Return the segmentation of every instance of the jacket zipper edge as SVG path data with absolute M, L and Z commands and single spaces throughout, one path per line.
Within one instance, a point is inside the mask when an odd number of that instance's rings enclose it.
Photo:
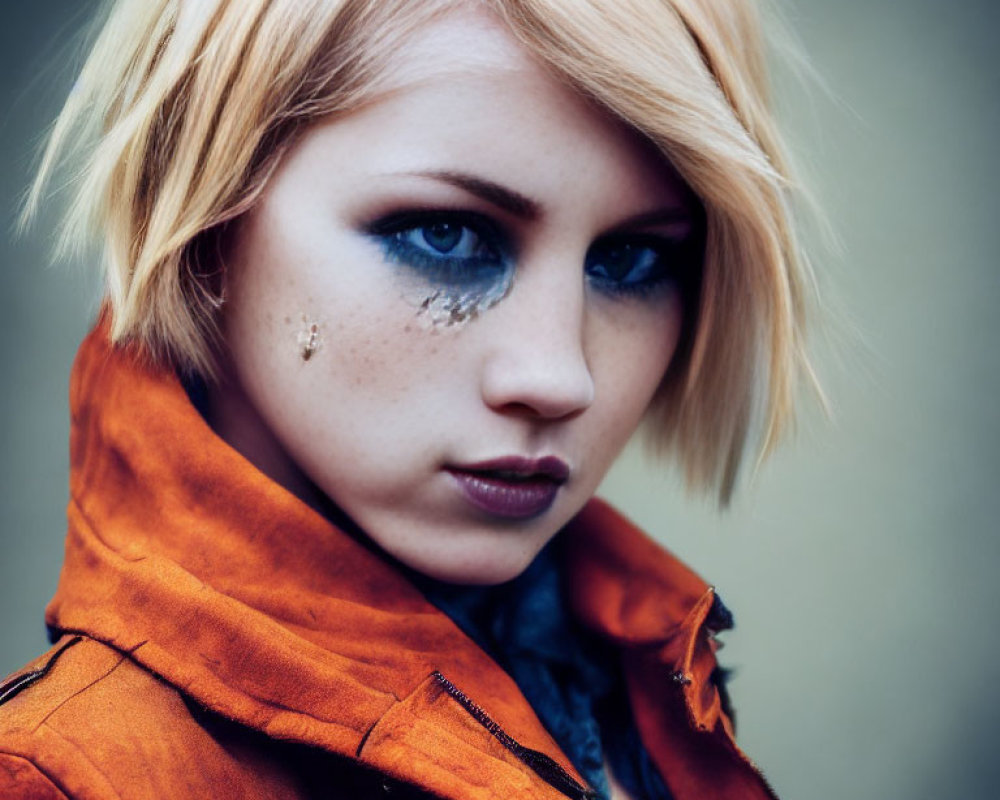
M 481 725 L 511 753 L 547 783 L 558 791 L 574 800 L 597 800 L 598 795 L 578 781 L 549 756 L 544 753 L 525 747 L 504 731 L 500 725 L 484 710 L 439 671 L 435 671 L 432 678 Z

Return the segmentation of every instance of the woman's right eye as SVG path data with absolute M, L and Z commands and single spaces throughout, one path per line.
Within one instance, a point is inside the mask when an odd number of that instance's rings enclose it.
M 388 260 L 413 269 L 431 282 L 452 285 L 476 284 L 501 278 L 513 270 L 513 263 L 507 238 L 495 223 L 479 214 L 464 212 L 406 212 L 381 219 L 369 226 L 368 233 L 381 244 Z
M 435 255 L 469 258 L 490 255 L 489 249 L 479 234 L 467 226 L 452 222 L 441 221 L 415 228 L 405 229 L 398 234 L 400 240 Z

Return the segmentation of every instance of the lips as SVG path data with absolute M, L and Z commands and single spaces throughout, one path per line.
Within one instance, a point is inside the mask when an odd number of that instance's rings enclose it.
M 569 466 L 556 457 L 549 456 L 538 459 L 530 459 L 519 457 L 509 457 L 476 463 L 450 466 L 445 469 L 452 477 L 466 499 L 474 506 L 496 516 L 514 519 L 524 519 L 539 515 L 552 506 L 560 489 L 570 476 Z

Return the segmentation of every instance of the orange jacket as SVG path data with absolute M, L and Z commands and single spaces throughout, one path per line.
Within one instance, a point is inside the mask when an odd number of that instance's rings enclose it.
M 512 679 L 394 568 L 268 479 L 212 433 L 171 371 L 149 368 L 131 353 L 110 348 L 102 325 L 81 346 L 71 381 L 71 494 L 65 564 L 46 622 L 61 635 L 53 649 L 0 686 L 0 798 L 272 798 L 410 796 L 409 792 L 467 800 L 585 797 L 579 777 L 538 720 Z M 571 523 L 565 564 L 574 614 L 621 647 L 624 674 L 641 737 L 675 798 L 774 798 L 756 769 L 737 748 L 710 676 L 716 665 L 710 627 L 714 590 L 601 501 L 594 500 Z

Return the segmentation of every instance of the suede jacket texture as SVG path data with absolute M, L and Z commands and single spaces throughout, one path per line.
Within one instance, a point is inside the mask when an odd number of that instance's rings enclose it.
M 71 383 L 71 479 L 65 564 L 45 619 L 56 637 L 52 650 L 0 684 L 0 797 L 11 799 L 296 798 L 437 797 L 467 800 L 587 798 L 588 791 L 509 676 L 390 564 L 271 481 L 211 432 L 172 371 L 150 367 L 132 353 L 109 346 L 106 328 L 100 324 L 80 348 Z M 641 738 L 676 800 L 774 798 L 759 772 L 737 747 L 712 676 L 715 664 L 713 589 L 604 503 L 595 499 L 569 524 L 565 561 L 571 608 L 581 621 L 620 648 L 622 668 Z

